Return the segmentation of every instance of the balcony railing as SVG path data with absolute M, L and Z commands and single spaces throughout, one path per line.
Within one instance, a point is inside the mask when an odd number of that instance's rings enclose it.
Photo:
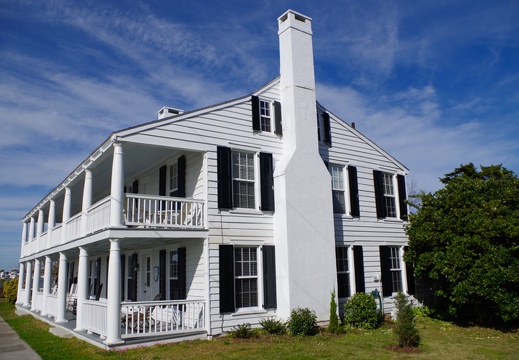
M 143 302 L 130 302 L 121 304 L 121 324 L 122 328 L 121 337 L 126 338 L 163 335 L 175 333 L 182 331 L 205 330 L 205 300 L 195 300 L 193 301 L 183 300 L 181 301 L 165 301 Z
M 200 229 L 204 228 L 204 201 L 181 198 L 157 196 L 140 194 L 126 194 L 125 215 L 125 221 L 126 225 L 152 227 L 177 228 L 193 228 Z

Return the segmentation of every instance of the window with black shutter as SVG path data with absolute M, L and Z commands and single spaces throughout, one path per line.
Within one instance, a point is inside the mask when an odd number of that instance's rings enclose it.
M 357 246 L 353 246 L 355 275 L 356 291 L 357 293 L 361 292 L 365 292 L 365 284 L 364 267 L 363 254 L 363 250 L 362 246 L 355 245 Z
M 273 168 L 273 161 L 272 154 L 266 153 L 260 153 L 260 172 L 261 180 L 260 178 L 261 188 L 261 209 L 264 211 L 274 211 L 275 208 L 274 203 L 274 191 Z
M 275 123 L 275 134 L 281 136 L 283 135 L 282 126 L 282 114 L 281 103 L 277 101 L 274 102 Z
M 402 175 L 397 175 L 398 186 L 399 198 L 399 202 L 400 218 L 403 220 L 407 220 L 408 216 L 408 213 L 406 201 L 407 196 L 406 191 L 405 177 Z
M 273 309 L 277 307 L 276 284 L 276 278 L 275 255 L 275 246 L 265 245 L 263 247 L 263 261 L 264 299 L 264 309 Z
M 360 205 L 359 200 L 358 187 L 357 168 L 353 166 L 348 166 L 349 189 L 350 201 L 350 213 L 352 217 L 360 217 Z
M 219 245 L 219 279 L 220 287 L 219 291 L 220 301 L 220 313 L 235 312 L 234 283 L 234 247 L 231 245 Z
M 218 209 L 233 209 L 232 182 L 232 167 L 231 156 L 232 152 L 230 148 L 218 146 L 217 151 L 218 180 Z
M 405 262 L 406 270 L 407 288 L 407 293 L 411 295 L 416 295 L 416 286 L 414 273 L 414 269 L 411 263 L 409 262 Z M 405 246 L 404 249 L 404 253 L 408 251 L 409 246 Z
M 261 129 L 260 118 L 260 101 L 258 96 L 251 96 L 252 118 L 252 125 L 253 131 L 258 131 L 258 133 Z
M 324 131 L 323 138 L 323 142 L 328 145 L 330 146 L 332 145 L 331 134 L 330 116 L 327 112 L 323 112 L 325 113 L 322 113 L 323 125 L 323 133 Z

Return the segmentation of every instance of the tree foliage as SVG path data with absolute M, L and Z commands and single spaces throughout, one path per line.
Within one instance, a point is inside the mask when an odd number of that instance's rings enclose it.
M 440 309 L 460 320 L 466 320 L 489 324 L 518 322 L 519 315 L 519 180 L 514 173 L 504 168 L 500 165 L 484 167 L 479 170 L 471 163 L 459 167 L 441 179 L 444 188 L 434 193 L 422 194 L 422 203 L 416 214 L 412 214 L 406 230 L 409 237 L 409 248 L 404 259 L 414 264 L 417 277 L 433 286 L 439 304 L 444 304 L 445 308 Z

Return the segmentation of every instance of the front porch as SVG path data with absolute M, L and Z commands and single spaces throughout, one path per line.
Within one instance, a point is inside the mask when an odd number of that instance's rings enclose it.
M 43 315 L 41 310 L 34 310 L 29 307 L 17 305 L 17 309 L 19 313 L 29 314 L 40 320 L 47 322 L 53 327 L 59 328 L 68 332 L 74 336 L 101 348 L 106 349 L 127 348 L 152 344 L 197 339 L 207 339 L 207 334 L 205 323 L 206 300 L 199 300 L 136 302 L 123 302 L 121 306 L 120 327 L 122 341 L 116 344 L 105 345 L 107 326 L 107 303 L 103 301 L 88 300 L 83 302 L 84 319 L 82 329 L 78 330 L 77 317 L 70 311 L 66 312 L 65 321 L 56 322 L 55 314 L 58 309 L 52 309 L 58 302 L 50 300 L 47 315 Z

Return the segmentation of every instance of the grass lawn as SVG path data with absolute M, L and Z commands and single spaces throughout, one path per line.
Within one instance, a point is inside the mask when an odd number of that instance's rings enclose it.
M 418 318 L 418 325 L 422 341 L 420 347 L 412 353 L 398 352 L 389 349 L 395 342 L 390 328 L 385 326 L 373 331 L 350 331 L 343 335 L 319 334 L 315 336 L 303 338 L 287 336 L 261 335 L 257 338 L 246 340 L 222 336 L 210 341 L 189 341 L 123 351 L 105 351 L 77 339 L 61 339 L 48 332 L 49 325 L 30 316 L 17 316 L 14 312 L 14 307 L 0 300 L 0 314 L 17 333 L 44 359 L 170 359 L 174 358 L 185 359 L 334 359 L 342 358 L 363 359 L 438 359 L 446 360 L 457 359 L 519 359 L 519 331 L 506 332 L 478 327 L 459 327 L 450 323 L 426 318 Z

